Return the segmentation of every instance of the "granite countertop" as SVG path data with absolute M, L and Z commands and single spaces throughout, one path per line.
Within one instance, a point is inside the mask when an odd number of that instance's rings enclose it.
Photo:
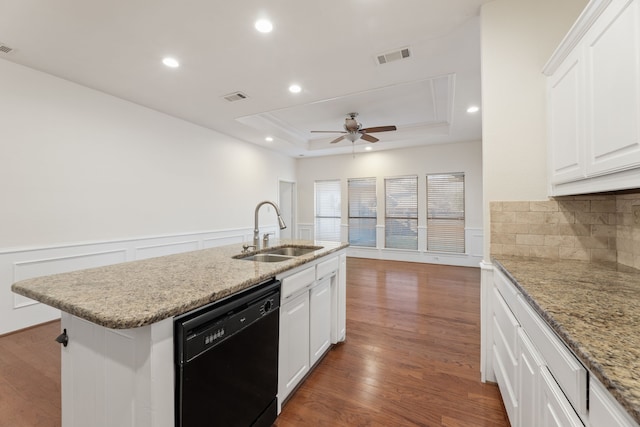
M 12 284 L 12 291 L 105 327 L 116 329 L 124 329 L 145 326 L 173 316 L 181 314 L 257 284 L 278 274 L 347 247 L 347 243 L 305 241 L 298 240 L 272 240 L 270 248 L 286 245 L 297 246 L 323 246 L 319 250 L 282 262 L 257 262 L 231 258 L 242 253 L 242 244 L 231 245 L 142 260 L 24 280 Z
M 635 420 L 640 423 L 640 271 L 615 264 L 604 264 L 565 260 L 547 260 L 518 257 L 498 256 L 493 261 L 498 268 L 512 279 L 523 295 L 581 361 L 602 383 Z

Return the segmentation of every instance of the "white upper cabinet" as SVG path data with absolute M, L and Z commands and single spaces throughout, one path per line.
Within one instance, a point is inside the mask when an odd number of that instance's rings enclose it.
M 583 110 L 583 78 L 582 55 L 577 51 L 572 53 L 549 79 L 548 120 L 550 129 L 551 143 L 549 148 L 552 182 L 556 184 L 571 181 L 585 177 L 584 147 Z
M 549 169 L 550 195 L 564 195 L 616 190 L 640 187 L 640 0 L 592 0 L 545 67 L 544 72 L 548 77 Z

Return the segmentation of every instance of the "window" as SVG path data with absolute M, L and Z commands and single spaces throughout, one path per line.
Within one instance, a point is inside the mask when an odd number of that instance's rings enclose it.
M 377 221 L 376 204 L 376 178 L 358 178 L 348 180 L 349 218 L 349 243 L 355 246 L 376 247 L 376 225 Z
M 341 195 L 340 180 L 328 180 L 324 181 L 315 181 L 315 240 L 335 241 L 339 242 L 341 239 L 340 225 L 341 219 Z
M 408 177 L 390 178 L 385 179 L 385 248 L 409 249 L 418 250 L 418 236 L 417 232 L 418 220 L 418 195 L 417 190 L 418 180 L 417 176 Z
M 464 200 L 464 173 L 459 173 L 427 175 L 427 250 L 448 252 L 465 253 L 464 229 L 465 223 Z

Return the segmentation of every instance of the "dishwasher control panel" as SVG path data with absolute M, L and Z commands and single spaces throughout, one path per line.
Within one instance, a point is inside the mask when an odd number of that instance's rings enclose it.
M 177 318 L 175 322 L 176 360 L 178 364 L 186 363 L 232 336 L 261 318 L 279 310 L 280 296 L 280 281 L 272 281 L 267 285 L 248 290 L 217 303 L 212 304 Z

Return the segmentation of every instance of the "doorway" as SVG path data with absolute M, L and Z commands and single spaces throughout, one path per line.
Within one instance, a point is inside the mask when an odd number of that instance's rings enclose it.
M 279 179 L 279 198 L 278 203 L 282 217 L 288 227 L 285 229 L 280 231 L 280 238 L 291 239 L 295 239 L 296 237 L 295 228 L 296 230 L 295 215 L 295 182 Z

